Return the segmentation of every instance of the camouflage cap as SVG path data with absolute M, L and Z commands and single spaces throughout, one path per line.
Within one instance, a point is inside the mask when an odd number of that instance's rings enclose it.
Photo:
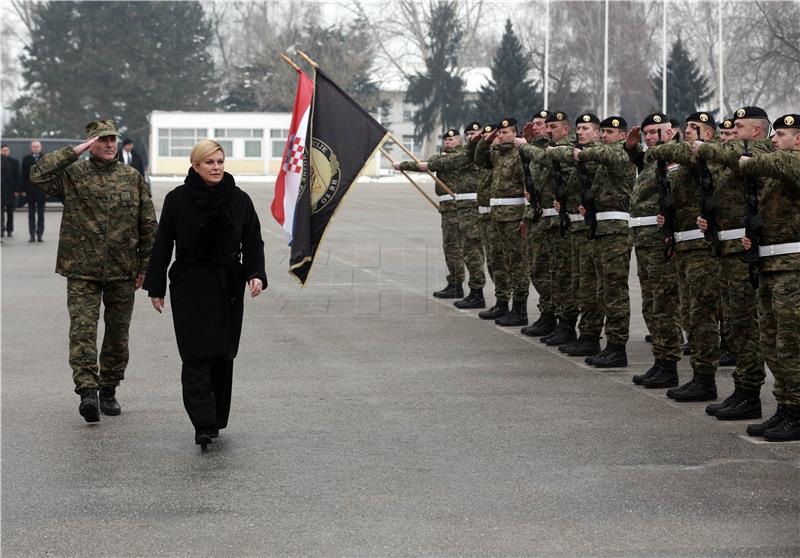
M 86 138 L 89 139 L 94 137 L 113 136 L 120 136 L 116 129 L 113 120 L 99 120 L 90 122 L 85 126 Z
M 778 129 L 789 128 L 796 129 L 800 128 L 800 114 L 787 114 L 777 119 L 773 124 L 773 129 Z
M 620 129 L 627 130 L 627 123 L 625 119 L 621 116 L 611 116 L 600 122 L 600 128 L 607 128 Z

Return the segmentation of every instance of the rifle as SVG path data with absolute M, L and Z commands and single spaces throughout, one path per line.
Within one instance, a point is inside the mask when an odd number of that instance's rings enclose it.
M 659 212 L 664 217 L 665 222 L 662 228 L 664 232 L 665 242 L 665 257 L 669 258 L 673 256 L 675 251 L 675 241 L 674 236 L 677 226 L 675 201 L 671 191 L 671 186 L 667 172 L 667 162 L 659 160 L 656 166 L 656 172 L 659 196 Z M 663 144 L 660 127 L 658 133 L 659 139 L 657 143 Z
M 596 215 L 597 210 L 593 192 L 592 191 L 592 182 L 587 174 L 585 166 L 581 162 L 577 162 L 577 168 L 581 185 L 581 204 L 586 211 L 584 217 L 584 221 L 589 227 L 588 239 L 596 239 L 597 221 Z M 584 146 L 580 143 L 576 143 L 575 148 L 582 150 Z
M 744 221 L 745 227 L 745 235 L 751 242 L 751 248 L 745 252 L 744 260 L 749 264 L 748 270 L 751 283 L 754 289 L 758 289 L 759 277 L 759 248 L 763 226 L 763 218 L 759 215 L 758 198 L 758 181 L 755 177 L 745 174 L 746 190 L 747 214 Z M 748 140 L 744 140 L 744 149 L 743 156 L 752 157 L 752 153 L 749 148 Z
M 526 192 L 529 194 L 529 202 L 533 210 L 533 221 L 534 223 L 538 222 L 542 215 L 543 211 L 541 205 L 541 199 L 539 193 L 536 189 L 532 174 L 530 168 L 530 159 L 527 154 L 520 150 L 519 153 L 524 175 L 525 187 Z
M 564 181 L 561 166 L 559 161 L 553 159 L 552 163 L 555 185 L 555 197 L 560 205 L 559 212 L 559 228 L 562 239 L 566 235 L 567 230 L 571 227 L 571 221 L 567 210 L 568 192 L 566 185 Z
M 712 257 L 719 257 L 721 254 L 721 243 L 719 237 L 719 229 L 716 217 L 716 205 L 713 199 L 714 188 L 713 179 L 706 161 L 698 156 L 697 161 L 697 167 L 698 181 L 700 185 L 700 215 L 708 224 L 704 236 L 705 240 L 712 243 L 712 248 L 711 253 Z M 697 135 L 698 141 L 703 141 L 700 137 L 700 127 L 695 125 L 694 128 Z

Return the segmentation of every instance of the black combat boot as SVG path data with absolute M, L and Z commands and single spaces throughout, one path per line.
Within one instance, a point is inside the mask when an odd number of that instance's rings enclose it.
M 121 407 L 115 397 L 116 386 L 109 386 L 107 387 L 101 387 L 99 391 L 99 406 L 102 413 L 109 416 L 117 416 L 121 414 Z
M 679 389 L 673 393 L 672 399 L 678 402 L 684 402 L 707 401 L 717 399 L 717 391 L 714 377 L 709 375 L 702 375 L 695 373 L 693 379 L 682 387 L 684 389 Z
M 609 350 L 608 346 L 599 353 L 595 355 L 592 355 L 585 357 L 584 362 L 587 364 L 592 365 L 595 359 L 602 357 L 604 357 L 607 353 L 608 355 Z
M 762 417 L 762 410 L 759 391 L 738 389 L 733 393 L 739 392 L 739 397 L 724 407 L 717 410 L 714 416 L 720 420 L 736 420 L 757 419 Z
M 554 331 L 549 336 L 545 336 L 540 339 L 540 341 L 549 346 L 558 346 L 575 341 L 577 337 L 575 329 L 576 320 L 559 320 L 558 324 Z
M 719 363 L 719 367 L 734 367 L 738 364 L 735 355 L 726 350 L 721 353 Z
M 764 436 L 765 432 L 781 424 L 786 416 L 787 409 L 785 405 L 778 404 L 775 414 L 764 422 L 750 425 L 746 428 L 747 434 L 754 437 Z
M 559 347 L 559 350 L 570 356 L 584 356 L 595 355 L 601 352 L 599 337 L 595 336 L 581 335 L 578 340 L 563 347 Z
M 543 313 L 537 320 L 530 325 L 522 328 L 520 332 L 524 335 L 532 337 L 547 336 L 555 330 L 557 323 L 555 316 L 553 314 Z
M 648 389 L 654 389 L 673 388 L 678 385 L 677 361 L 656 360 L 657 367 L 656 371 L 649 377 L 643 380 L 641 385 Z
M 800 407 L 790 407 L 786 406 L 783 420 L 780 424 L 768 429 L 764 433 L 764 440 L 775 442 L 796 441 L 800 440 Z
M 470 288 L 470 294 L 465 298 L 453 303 L 456 308 L 463 309 L 473 309 L 484 308 L 486 306 L 482 288 Z
M 486 320 L 494 320 L 503 316 L 508 313 L 508 300 L 497 300 L 494 306 L 487 310 L 483 311 L 478 314 L 479 318 Z
M 505 326 L 503 327 L 526 325 L 528 321 L 526 305 L 526 300 L 520 301 L 514 300 L 512 306 L 512 310 L 504 316 L 495 320 L 496 325 Z
M 735 387 L 734 392 L 724 400 L 718 403 L 713 403 L 706 406 L 705 411 L 708 415 L 715 416 L 717 411 L 729 405 L 734 404 L 739 400 L 741 396 L 739 387 Z
M 612 344 L 608 343 L 604 354 L 599 354 L 593 357 L 590 365 L 600 368 L 620 368 L 628 366 L 628 360 L 625 345 Z
M 459 299 L 464 298 L 463 286 L 459 283 L 449 283 L 444 289 L 434 292 L 433 296 L 437 298 L 448 299 Z
M 79 412 L 87 422 L 99 422 L 99 412 L 98 389 L 84 389 L 79 392 L 81 399 L 79 407 Z
M 652 344 L 652 336 L 651 334 L 647 334 L 644 339 L 646 343 L 648 343 Z
M 632 377 L 632 382 L 637 385 L 642 385 L 643 381 L 653 376 L 657 372 L 660 365 L 660 360 L 656 359 L 652 367 L 642 374 L 637 374 Z

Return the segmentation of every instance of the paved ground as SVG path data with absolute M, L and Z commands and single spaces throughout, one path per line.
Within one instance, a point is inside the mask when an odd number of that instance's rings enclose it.
M 2 245 L 2 556 L 682 556 L 800 556 L 800 444 L 771 445 L 743 437 L 744 423 L 722 423 L 703 414 L 704 404 L 679 404 L 630 384 L 630 374 L 644 370 L 650 360 L 641 319 L 637 284 L 633 279 L 633 328 L 630 369 L 602 373 L 510 331 L 483 322 L 427 295 L 444 285 L 438 215 L 409 185 L 394 183 L 359 183 L 331 228 L 306 290 L 286 274 L 288 251 L 266 210 L 272 187 L 246 184 L 260 208 L 271 284 L 264 297 L 247 303 L 241 354 L 235 364 L 234 402 L 230 427 L 206 454 L 200 454 L 181 403 L 178 357 L 169 313 L 159 316 L 139 293 L 131 333 L 132 359 L 120 396 L 124 415 L 88 426 L 78 414 L 67 362 L 66 281 L 53 273 L 59 212 L 48 211 L 44 245 L 28 245 L 25 234 Z M 730 368 L 718 374 L 722 395 L 731 390 Z M 155 184 L 158 208 L 169 184 Z M 768 385 L 765 391 L 766 413 L 775 411 Z

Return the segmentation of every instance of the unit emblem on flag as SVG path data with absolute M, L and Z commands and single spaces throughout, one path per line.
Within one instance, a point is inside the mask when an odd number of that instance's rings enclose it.
M 337 157 L 326 143 L 317 138 L 313 138 L 311 153 L 311 195 L 312 211 L 316 213 L 325 207 L 335 195 L 340 182 L 340 165 Z

